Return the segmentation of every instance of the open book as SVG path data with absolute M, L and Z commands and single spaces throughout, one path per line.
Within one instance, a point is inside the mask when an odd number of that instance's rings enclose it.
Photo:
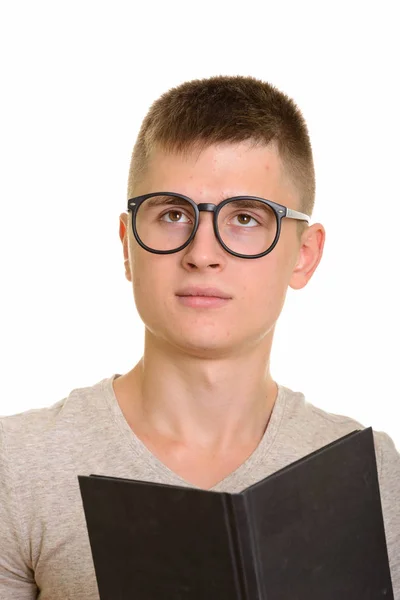
M 350 433 L 276 472 L 239 493 L 225 493 L 97 475 L 78 477 L 96 576 L 101 600 L 379 600 L 393 600 L 393 595 L 381 503 L 372 427 Z

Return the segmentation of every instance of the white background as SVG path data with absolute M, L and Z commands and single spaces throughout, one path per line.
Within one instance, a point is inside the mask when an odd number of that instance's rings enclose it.
M 143 326 L 135 310 L 131 286 L 124 277 L 122 246 L 118 234 L 120 213 L 126 209 L 126 184 L 131 150 L 141 122 L 151 103 L 164 91 L 186 80 L 220 74 L 252 75 L 271 82 L 296 100 L 308 123 L 314 152 L 317 181 L 316 206 L 312 222 L 321 221 L 328 232 L 323 259 L 305 290 L 290 291 L 276 331 L 272 356 L 272 375 L 278 382 L 305 394 L 308 401 L 328 411 L 348 415 L 375 429 L 386 431 L 400 449 L 399 382 L 400 293 L 399 288 L 399 141 L 400 137 L 399 42 L 396 2 L 217 2 L 103 2 L 99 1 L 3 2 L 0 16 L 1 70 L 1 190 L 0 249 L 1 271 L 1 375 L 0 414 L 5 415 L 51 405 L 77 387 L 92 385 L 101 379 L 130 370 L 142 354 Z

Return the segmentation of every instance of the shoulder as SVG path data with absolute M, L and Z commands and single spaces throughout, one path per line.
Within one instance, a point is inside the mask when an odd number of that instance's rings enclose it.
M 282 424 L 287 433 L 306 444 L 310 451 L 323 446 L 355 430 L 362 430 L 371 425 L 364 424 L 350 416 L 327 411 L 308 401 L 303 393 L 294 391 L 285 386 L 279 386 L 285 400 L 285 417 Z M 379 473 L 388 462 L 400 461 L 400 455 L 392 439 L 386 432 L 373 429 L 374 442 Z
M 7 416 L 0 417 L 0 460 L 11 460 L 10 464 L 28 468 L 38 462 L 39 457 L 43 459 L 60 457 L 64 451 L 73 447 L 79 447 L 79 443 L 91 430 L 99 419 L 109 420 L 109 414 L 103 392 L 104 385 L 111 379 L 107 378 L 102 380 L 94 385 L 73 389 L 67 396 L 48 407 L 33 409 Z

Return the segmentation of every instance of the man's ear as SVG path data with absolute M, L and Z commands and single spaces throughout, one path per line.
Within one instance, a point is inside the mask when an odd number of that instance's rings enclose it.
M 302 235 L 296 264 L 289 282 L 289 286 L 293 289 L 301 289 L 305 287 L 315 271 L 322 257 L 325 240 L 325 230 L 322 224 L 317 223 L 309 227 Z
M 132 281 L 131 267 L 129 258 L 128 241 L 128 221 L 129 215 L 126 213 L 121 213 L 120 218 L 119 234 L 123 247 L 123 251 L 125 271 L 125 276 L 128 281 Z

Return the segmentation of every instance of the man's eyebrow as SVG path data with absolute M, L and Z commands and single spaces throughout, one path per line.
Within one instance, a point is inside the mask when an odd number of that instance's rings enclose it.
M 253 209 L 262 210 L 267 213 L 270 214 L 272 210 L 270 206 L 261 202 L 257 200 L 245 199 L 236 200 L 231 203 L 236 208 L 244 209 L 248 208 L 249 209 Z
M 186 205 L 187 201 L 182 198 L 177 197 L 173 196 L 165 196 L 159 195 L 159 196 L 146 199 L 146 205 L 149 207 L 153 207 L 169 205 Z
M 159 196 L 150 198 L 146 200 L 146 204 L 148 208 L 156 207 L 160 206 L 173 205 L 183 206 L 187 205 L 187 201 L 185 199 L 175 196 L 168 196 L 159 195 Z M 236 200 L 232 201 L 233 208 L 246 209 L 262 209 L 266 212 L 271 212 L 271 208 L 267 205 L 260 202 L 256 200 L 243 198 Z M 228 198 L 222 198 L 221 203 L 224 199 Z
M 251 208 L 255 206 L 266 206 L 267 209 L 269 207 L 258 200 L 248 199 L 240 199 L 232 202 L 235 206 L 246 208 Z M 261 197 L 260 200 L 262 200 Z

